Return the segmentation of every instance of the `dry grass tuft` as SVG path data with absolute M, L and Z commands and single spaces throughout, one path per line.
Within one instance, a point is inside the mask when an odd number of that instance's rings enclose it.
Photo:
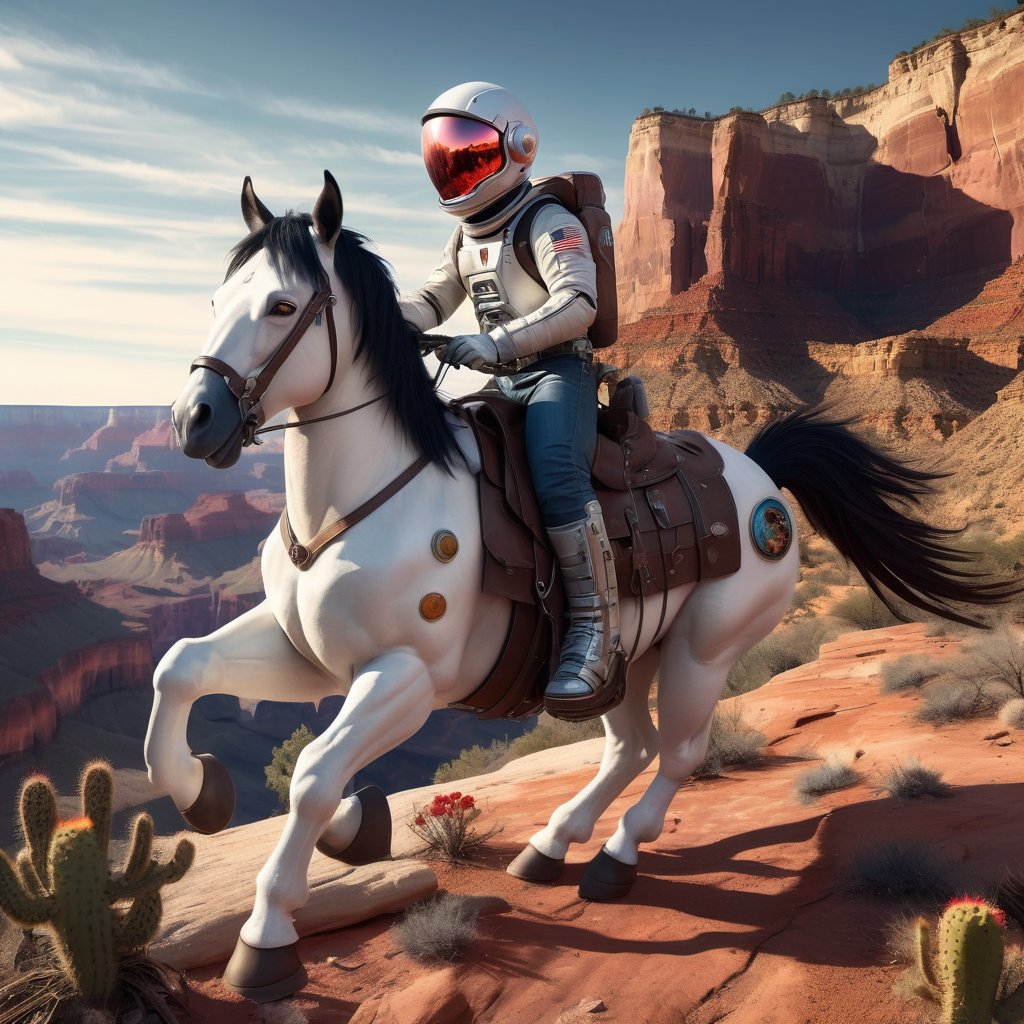
M 923 692 L 924 704 L 913 714 L 916 720 L 937 726 L 989 716 L 997 712 L 1002 702 L 986 682 L 961 680 L 932 686 Z
M 999 719 L 1002 724 L 1014 729 L 1024 729 L 1024 699 L 1018 698 L 1013 698 L 1004 704 L 999 712 Z
M 823 763 L 807 770 L 799 776 L 796 785 L 797 795 L 803 803 L 811 803 L 824 794 L 848 788 L 860 780 L 860 774 L 856 771 L 850 758 L 837 755 L 832 755 L 825 759 Z
M 743 719 L 742 710 L 736 702 L 728 707 L 718 706 L 712 723 L 707 750 L 701 763 L 693 773 L 695 779 L 724 776 L 726 768 L 742 764 L 755 763 L 761 759 L 763 748 L 767 738 L 764 734 L 750 726 Z
M 908 655 L 884 664 L 881 673 L 881 692 L 885 693 L 898 692 L 913 689 L 919 689 L 948 671 L 948 667 L 930 657 L 923 655 Z
M 938 905 L 971 888 L 977 888 L 973 881 L 961 867 L 941 858 L 932 847 L 924 843 L 892 841 L 864 848 L 856 853 L 848 866 L 842 881 L 842 887 L 846 892 L 871 895 L 906 901 L 923 901 L 931 905 Z
M 835 617 L 852 623 L 864 631 L 899 624 L 903 621 L 888 609 L 873 592 L 864 587 L 852 591 L 832 608 L 830 614 Z
M 476 936 L 476 912 L 468 908 L 468 897 L 451 894 L 440 894 L 428 900 L 410 907 L 400 921 L 391 928 L 396 945 L 415 959 L 426 963 L 453 962 L 462 958 Z
M 909 757 L 906 763 L 897 762 L 883 774 L 881 785 L 887 794 L 898 799 L 913 799 L 925 796 L 948 797 L 952 792 L 951 787 L 943 781 L 939 771 L 924 767 L 915 757 Z

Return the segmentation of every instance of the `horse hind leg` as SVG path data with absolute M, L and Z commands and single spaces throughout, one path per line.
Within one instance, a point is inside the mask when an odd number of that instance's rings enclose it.
M 679 788 L 700 763 L 706 751 L 714 715 L 729 671 L 740 655 L 769 633 L 782 617 L 792 598 L 795 566 L 761 564 L 754 578 L 740 574 L 701 586 L 690 599 L 663 642 L 658 699 L 659 728 L 661 744 L 658 771 L 640 800 L 626 811 L 615 832 L 589 866 L 580 881 L 580 898 L 597 901 L 618 898 L 628 893 L 636 877 L 640 843 L 652 843 L 662 834 L 667 814 Z
M 507 868 L 508 874 L 532 882 L 554 882 L 560 876 L 570 844 L 589 841 L 600 816 L 632 780 L 651 763 L 658 751 L 658 733 L 651 719 L 648 702 L 651 683 L 658 666 L 660 650 L 652 648 L 629 668 L 626 696 L 622 703 L 603 717 L 606 736 L 601 765 L 595 778 L 579 793 L 554 811 L 545 827 L 531 838 L 528 845 Z

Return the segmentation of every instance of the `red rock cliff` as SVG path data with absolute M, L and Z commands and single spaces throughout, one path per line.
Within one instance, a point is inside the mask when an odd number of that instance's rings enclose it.
M 3 508 L 0 512 L 0 574 L 15 572 L 29 572 L 32 568 L 29 539 L 25 524 L 24 517 L 13 509 Z
M 624 219 L 617 233 L 620 317 L 627 324 L 703 277 L 733 277 L 752 283 L 831 290 L 881 291 L 1010 262 L 1024 252 L 1024 12 L 945 39 L 892 62 L 886 85 L 868 94 L 832 101 L 818 99 L 778 106 L 761 114 L 741 114 L 710 121 L 665 114 L 646 115 L 633 124 L 626 170 Z
M 223 494 L 205 494 L 199 496 L 193 506 L 183 513 L 146 516 L 142 521 L 139 542 L 163 544 L 179 542 L 187 543 L 218 539 L 268 531 L 278 517 L 278 512 L 258 509 L 249 503 L 242 491 Z

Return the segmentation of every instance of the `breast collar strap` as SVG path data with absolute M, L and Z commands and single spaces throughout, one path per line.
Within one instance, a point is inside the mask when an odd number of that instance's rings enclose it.
M 244 378 L 232 367 L 216 357 L 203 355 L 196 358 L 191 365 L 190 373 L 198 368 L 210 369 L 224 378 L 232 394 L 238 399 L 244 434 L 243 447 L 254 443 L 257 430 L 263 423 L 264 417 L 261 402 L 274 377 L 312 324 L 319 325 L 326 312 L 331 362 L 328 381 L 320 397 L 327 393 L 334 381 L 337 364 L 337 337 L 333 308 L 338 300 L 332 291 L 329 278 L 321 266 L 318 275 L 317 288 L 290 331 L 256 376 Z

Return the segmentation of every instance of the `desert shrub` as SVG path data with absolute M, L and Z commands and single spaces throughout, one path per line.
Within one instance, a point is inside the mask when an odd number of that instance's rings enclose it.
M 727 767 L 759 761 L 767 737 L 743 721 L 741 708 L 734 702 L 729 708 L 719 705 L 712 722 L 708 746 L 701 764 L 693 772 L 694 778 L 709 778 L 723 775 Z
M 1014 698 L 1004 704 L 999 712 L 999 719 L 1001 723 L 1015 729 L 1024 729 L 1024 699 L 1018 698 Z
M 456 791 L 449 794 L 437 794 L 430 804 L 417 809 L 408 827 L 425 844 L 428 854 L 453 863 L 467 860 L 494 835 L 501 831 L 501 826 L 495 826 L 484 832 L 479 832 L 472 825 L 482 814 L 473 797 Z
M 858 588 L 852 591 L 832 608 L 831 613 L 834 617 L 845 620 L 864 630 L 875 629 L 898 624 L 902 621 L 885 606 L 873 592 L 866 588 Z
M 450 894 L 441 894 L 409 908 L 401 920 L 391 927 L 396 945 L 415 959 L 425 962 L 452 962 L 461 959 L 476 935 L 476 913 L 469 909 L 467 897 Z
M 849 759 L 836 755 L 828 756 L 820 765 L 807 770 L 800 775 L 796 784 L 797 793 L 802 802 L 810 803 L 822 795 L 848 788 L 857 782 L 860 776 Z
M 1015 919 L 1020 926 L 1024 929 L 1024 876 L 1019 873 L 1009 873 L 1000 883 L 995 896 L 996 903 L 1011 917 Z
M 511 761 L 535 752 L 601 736 L 605 733 L 600 718 L 579 722 L 566 722 L 542 713 L 538 718 L 535 728 L 513 740 L 495 740 L 487 747 L 476 746 L 462 751 L 458 757 L 441 765 L 435 772 L 434 784 L 446 784 L 494 771 Z
M 965 650 L 965 659 L 974 674 L 1006 688 L 1017 697 L 1024 698 L 1024 647 L 1019 636 L 1004 626 L 969 645 Z
M 477 745 L 460 752 L 459 756 L 451 761 L 443 763 L 436 770 L 433 777 L 434 784 L 446 784 L 494 771 L 505 762 L 510 748 L 510 741 L 494 739 L 488 747 Z
M 933 848 L 925 843 L 898 841 L 890 841 L 861 849 L 853 856 L 842 878 L 842 888 L 849 893 L 866 894 L 901 900 L 918 900 L 930 903 L 944 902 L 969 888 L 973 881 L 960 866 L 942 858 Z
M 274 792 L 285 809 L 290 809 L 289 798 L 290 785 L 298 757 L 302 750 L 315 738 L 315 734 L 305 725 L 301 725 L 280 747 L 273 748 L 271 765 L 265 766 L 266 786 Z
M 920 688 L 948 670 L 940 663 L 931 657 L 920 655 L 909 655 L 884 664 L 881 673 L 881 692 L 886 693 Z
M 985 683 L 961 681 L 935 685 L 924 691 L 924 704 L 913 714 L 916 720 L 937 726 L 992 715 L 999 709 L 1001 702 L 990 690 Z
M 949 796 L 952 790 L 942 779 L 940 772 L 923 766 L 916 758 L 910 757 L 905 764 L 897 762 L 884 773 L 882 779 L 882 787 L 888 795 L 900 799 L 911 799 L 923 796 Z
M 510 760 L 543 750 L 602 736 L 604 732 L 602 721 L 598 718 L 582 722 L 566 722 L 543 713 L 539 718 L 534 729 L 513 741 L 510 747 Z
M 724 696 L 733 696 L 749 692 L 761 686 L 776 675 L 815 660 L 818 656 L 820 645 L 833 637 L 837 631 L 833 625 L 814 618 L 810 618 L 781 627 L 740 656 L 729 673 L 724 691 Z
M 831 586 L 824 573 L 807 576 L 796 587 L 792 608 L 796 609 L 807 610 L 811 602 L 827 593 Z

